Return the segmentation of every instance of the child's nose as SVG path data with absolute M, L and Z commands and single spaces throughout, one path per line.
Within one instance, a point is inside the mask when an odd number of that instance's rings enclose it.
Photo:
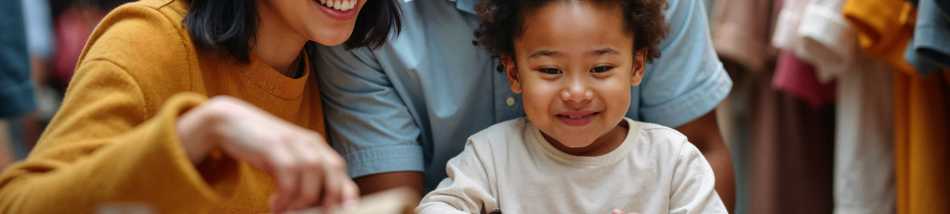
M 591 100 L 593 97 L 593 93 L 590 87 L 590 81 L 583 78 L 573 78 L 567 82 L 569 82 L 566 88 L 562 91 L 561 98 L 565 101 L 582 102 Z

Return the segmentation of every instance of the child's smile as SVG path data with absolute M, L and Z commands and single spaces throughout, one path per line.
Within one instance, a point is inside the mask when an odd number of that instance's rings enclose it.
M 590 123 L 600 113 L 592 110 L 566 110 L 555 116 L 561 121 L 561 122 L 569 126 L 575 126 L 579 127 L 584 126 Z
M 570 154 L 592 156 L 604 154 L 619 146 L 626 136 L 626 124 L 620 124 L 630 105 L 631 85 L 638 85 L 643 73 L 646 51 L 634 51 L 634 37 L 626 32 L 620 9 L 603 7 L 589 2 L 568 2 L 556 1 L 541 7 L 525 19 L 523 33 L 514 40 L 514 59 L 504 60 L 513 91 L 522 94 L 526 114 L 531 121 L 555 147 Z

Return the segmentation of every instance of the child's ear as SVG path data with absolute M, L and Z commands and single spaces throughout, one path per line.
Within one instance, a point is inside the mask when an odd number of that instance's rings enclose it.
M 509 54 L 501 54 L 500 59 L 505 68 L 507 77 L 511 86 L 511 89 L 514 93 L 519 94 L 523 91 L 522 90 L 520 79 L 518 75 L 518 70 L 515 64 L 513 56 Z
M 646 59 L 648 55 L 648 48 L 642 48 L 636 51 L 634 59 L 633 69 L 633 73 L 631 81 L 631 86 L 636 86 L 640 84 L 644 76 L 645 70 Z

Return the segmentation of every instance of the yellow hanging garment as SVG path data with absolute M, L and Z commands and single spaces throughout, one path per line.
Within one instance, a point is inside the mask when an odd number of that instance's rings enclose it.
M 909 63 L 903 58 L 903 54 L 912 35 L 916 14 L 916 7 L 903 0 L 848 0 L 843 10 L 844 15 L 858 30 L 860 48 L 867 54 L 886 63 L 895 69 L 895 173 L 896 171 L 897 214 L 918 213 L 950 213 L 950 154 L 950 115 L 948 111 L 950 107 L 950 72 L 936 72 L 925 78 L 919 75 Z

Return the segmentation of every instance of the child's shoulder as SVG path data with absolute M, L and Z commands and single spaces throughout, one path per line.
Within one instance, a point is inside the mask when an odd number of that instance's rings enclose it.
M 677 130 L 673 128 L 666 126 L 653 123 L 644 122 L 632 120 L 633 119 L 628 119 L 628 121 L 632 121 L 638 125 L 640 129 L 650 133 L 661 134 L 668 137 L 677 137 L 686 138 L 686 136 L 681 133 Z
M 638 138 L 643 141 L 643 143 L 664 147 L 679 147 L 689 142 L 686 136 L 677 130 L 670 127 L 652 123 L 636 121 L 628 118 L 627 121 L 633 123 L 630 127 L 637 127 L 638 131 Z

